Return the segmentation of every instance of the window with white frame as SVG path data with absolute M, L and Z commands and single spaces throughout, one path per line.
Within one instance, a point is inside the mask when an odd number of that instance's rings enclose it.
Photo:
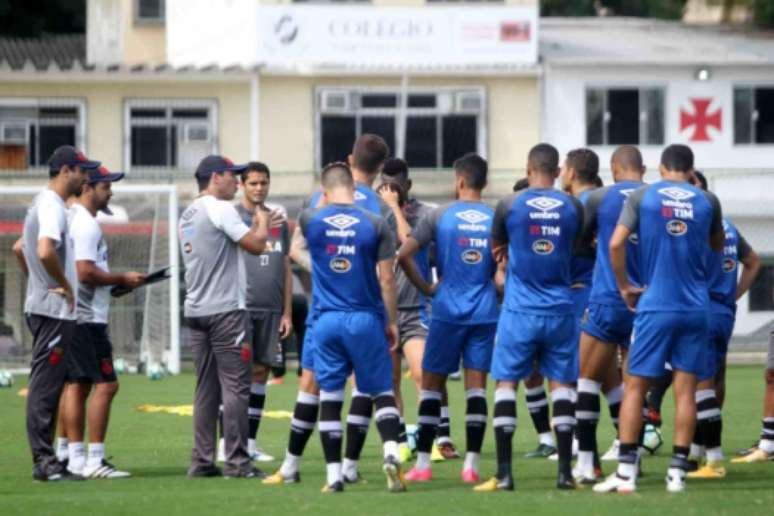
M 163 168 L 194 169 L 201 158 L 208 154 L 217 152 L 217 121 L 216 104 L 215 100 L 183 99 L 164 100 L 160 99 L 130 99 L 125 102 L 126 127 L 129 138 L 125 138 L 125 164 L 127 168 L 150 167 Z
M 410 90 L 405 107 L 405 120 L 404 157 L 411 168 L 450 168 L 455 159 L 468 152 L 485 153 L 484 124 L 485 100 L 483 88 L 444 88 L 433 90 Z M 399 91 L 394 89 L 320 88 L 317 93 L 317 167 L 333 161 L 345 160 L 351 151 L 354 140 L 362 133 L 374 133 L 383 137 L 395 155 L 403 107 Z
M 163 24 L 165 21 L 165 0 L 134 0 L 135 23 L 142 24 Z
M 61 145 L 71 145 L 82 149 L 85 145 L 85 102 L 81 99 L 55 98 L 0 98 L 0 169 L 17 170 L 45 166 L 48 159 L 55 149 Z
M 734 144 L 774 144 L 774 85 L 765 87 L 734 87 Z
M 664 143 L 665 126 L 664 107 L 664 88 L 617 88 L 587 88 L 585 97 L 586 119 L 586 145 L 660 145 Z

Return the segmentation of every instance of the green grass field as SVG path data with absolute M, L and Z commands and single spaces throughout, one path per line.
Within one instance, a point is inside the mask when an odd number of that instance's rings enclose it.
M 515 446 L 516 492 L 477 494 L 459 480 L 460 460 L 434 465 L 435 480 L 425 485 L 410 485 L 407 494 L 387 494 L 380 471 L 381 451 L 373 425 L 360 467 L 369 484 L 348 487 L 343 494 L 323 495 L 318 492 L 324 481 L 324 467 L 317 433 L 311 439 L 302 468 L 302 484 L 277 487 L 262 486 L 257 480 L 189 479 L 185 476 L 192 440 L 191 417 L 135 411 L 139 404 L 191 404 L 194 379 L 190 373 L 156 382 L 137 376 L 121 376 L 122 387 L 114 406 L 107 448 L 118 467 L 130 470 L 135 477 L 127 480 L 95 480 L 78 483 L 36 483 L 31 480 L 30 456 L 24 431 L 24 399 L 16 394 L 23 382 L 19 376 L 13 389 L 0 389 L 0 515 L 21 514 L 165 514 L 238 514 L 250 512 L 264 514 L 513 514 L 645 514 L 653 516 L 664 514 L 770 514 L 774 505 L 774 463 L 729 466 L 729 477 L 720 481 L 691 481 L 685 494 L 669 495 L 665 492 L 663 478 L 671 447 L 671 397 L 665 404 L 665 445 L 655 457 L 646 457 L 638 493 L 631 495 L 596 495 L 589 489 L 576 492 L 559 492 L 554 488 L 555 463 L 544 460 L 527 460 L 520 457 L 535 446 L 535 435 L 520 393 L 519 422 Z M 734 367 L 729 370 L 728 400 L 724 414 L 725 423 L 724 446 L 728 457 L 759 435 L 763 385 L 760 367 Z M 262 424 L 259 440 L 265 450 L 280 458 L 285 450 L 289 420 L 267 419 Z M 464 396 L 459 381 L 450 383 L 452 406 L 452 437 L 464 448 Z M 295 378 L 290 376 L 284 386 L 270 387 L 267 405 L 268 410 L 292 410 L 296 392 Z M 487 475 L 494 470 L 494 444 L 489 426 L 482 459 L 482 474 Z M 600 447 L 607 447 L 613 435 L 608 418 L 602 418 Z M 405 391 L 413 402 L 414 390 L 406 381 Z M 410 402 L 409 423 L 414 420 L 415 403 Z M 278 462 L 266 466 L 270 471 L 279 466 Z M 606 472 L 612 471 L 613 465 L 606 462 Z

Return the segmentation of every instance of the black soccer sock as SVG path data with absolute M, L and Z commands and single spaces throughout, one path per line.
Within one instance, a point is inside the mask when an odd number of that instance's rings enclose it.
M 291 423 L 288 444 L 288 452 L 295 456 L 301 456 L 309 439 L 313 432 L 317 419 L 320 401 L 318 396 L 299 391 Z
M 697 444 L 704 445 L 707 451 L 713 450 L 713 457 L 708 456 L 708 460 L 719 460 L 716 454 L 721 445 L 722 429 L 722 419 L 720 406 L 714 389 L 704 389 L 696 392 L 695 398 L 696 402 L 697 410 L 696 435 L 701 439 Z
M 618 437 L 619 425 L 619 417 L 621 404 L 623 396 L 623 383 L 605 393 L 605 397 L 607 401 L 610 417 L 616 431 L 616 438 Z
M 440 406 L 440 419 L 439 424 L 437 430 L 437 435 L 439 443 L 450 442 L 450 423 L 448 401 Z
M 348 460 L 358 461 L 366 440 L 372 414 L 372 400 L 370 396 L 353 389 L 350 407 L 347 417 L 347 438 L 345 456 Z
M 465 418 L 466 430 L 467 452 L 480 453 L 485 433 L 487 420 L 487 412 L 486 389 L 475 388 L 466 390 L 466 414 Z
M 660 413 L 664 397 L 672 382 L 673 374 L 671 370 L 665 370 L 661 376 L 652 382 L 646 398 L 648 406 Z
M 500 388 L 495 390 L 495 401 L 493 418 L 493 422 L 496 445 L 497 459 L 497 478 L 502 480 L 512 476 L 512 442 L 517 426 L 516 394 L 514 390 L 509 388 Z
M 393 391 L 387 391 L 377 394 L 374 398 L 373 402 L 375 409 L 375 418 L 377 428 L 381 437 L 382 442 L 386 444 L 385 449 L 385 459 L 388 454 L 394 459 L 398 459 L 397 454 L 397 443 L 400 430 L 400 416 Z
M 420 390 L 420 400 L 418 412 L 417 451 L 421 453 L 430 453 L 440 421 L 441 401 L 441 391 Z
M 690 453 L 689 447 L 673 446 L 673 451 L 672 460 L 669 467 L 672 468 L 676 468 L 681 470 L 685 473 L 689 468 L 688 461 L 689 451 Z
M 399 426 L 398 443 L 408 443 L 408 438 L 405 420 L 402 415 L 399 419 Z
M 641 447 L 643 446 L 645 434 L 646 426 L 649 420 L 648 413 L 648 409 L 645 404 L 642 409 L 641 414 L 642 419 L 641 426 L 638 438 L 638 446 Z
M 543 434 L 551 432 L 549 417 L 549 410 L 546 392 L 544 386 L 541 385 L 537 387 L 526 389 L 526 403 L 535 429 L 538 434 Z
M 577 420 L 577 434 L 580 452 L 594 452 L 596 447 L 596 432 L 600 415 L 600 383 L 586 378 L 579 378 L 578 383 L 577 402 L 575 415 Z
M 318 426 L 326 464 L 341 463 L 342 435 L 341 411 L 343 406 L 344 390 L 332 392 L 321 391 L 320 396 L 320 418 Z
M 619 446 L 619 451 L 617 475 L 620 477 L 627 479 L 636 479 L 637 474 L 638 454 L 638 443 L 633 443 L 621 442 Z
M 250 388 L 250 392 L 248 410 L 249 432 L 249 437 L 252 439 L 256 439 L 257 434 L 260 424 L 266 397 L 266 384 L 252 383 Z
M 572 444 L 573 436 L 577 422 L 575 416 L 575 401 L 576 395 L 572 388 L 566 387 L 560 387 L 551 391 L 552 407 L 552 422 L 557 442 L 558 458 L 559 456 L 558 464 L 559 470 L 569 475 L 571 470 L 572 454 Z

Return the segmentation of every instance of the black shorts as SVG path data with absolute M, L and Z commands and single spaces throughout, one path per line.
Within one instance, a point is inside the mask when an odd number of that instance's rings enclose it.
M 67 356 L 67 382 L 72 383 L 113 383 L 118 381 L 113 367 L 112 346 L 109 338 L 107 324 L 89 323 L 75 324 L 73 343 Z
M 398 310 L 397 315 L 397 322 L 399 333 L 399 346 L 401 350 L 407 341 L 414 339 L 426 340 L 428 333 L 428 327 L 424 322 L 421 315 L 420 308 L 408 310 Z
M 257 365 L 262 365 L 266 367 L 280 367 L 282 364 L 281 353 L 281 345 L 279 337 L 279 330 L 281 314 L 275 312 L 265 311 L 253 311 L 249 312 L 252 331 L 252 349 L 253 363 Z

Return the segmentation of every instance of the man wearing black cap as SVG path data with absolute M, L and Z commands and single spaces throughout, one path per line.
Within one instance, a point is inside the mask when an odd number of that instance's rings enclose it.
M 251 228 L 245 225 L 232 203 L 238 188 L 238 175 L 246 170 L 246 165 L 237 165 L 222 156 L 210 155 L 201 160 L 196 172 L 200 195 L 182 214 L 179 224 L 180 243 L 185 267 L 186 297 L 184 307 L 184 339 L 188 340 L 193 352 L 197 377 L 194 405 L 194 446 L 188 475 L 192 477 L 220 476 L 222 471 L 214 465 L 217 418 L 222 396 L 225 448 L 225 463 L 222 475 L 234 477 L 261 477 L 262 473 L 252 466 L 247 450 L 248 431 L 248 412 L 252 362 L 248 318 L 245 309 L 245 286 L 244 267 L 239 248 L 251 254 L 260 254 L 265 250 L 269 223 L 274 213 L 256 210 Z
M 79 282 L 77 306 L 77 321 L 74 332 L 73 344 L 65 359 L 67 366 L 67 385 L 63 394 L 61 421 L 66 439 L 57 438 L 57 452 L 61 459 L 65 440 L 67 444 L 68 469 L 73 473 L 91 478 L 125 478 L 131 474 L 118 470 L 105 460 L 104 443 L 112 400 L 118 390 L 118 385 L 112 362 L 112 347 L 108 333 L 108 314 L 111 286 L 119 285 L 133 289 L 142 285 L 145 275 L 139 272 L 109 273 L 107 244 L 96 218 L 98 211 L 111 213 L 108 206 L 112 194 L 111 183 L 123 179 L 124 173 L 110 173 L 104 166 L 89 170 L 87 182 L 71 209 L 70 233 L 73 241 L 75 264 Z M 89 423 L 89 446 L 87 459 L 83 442 L 84 438 L 85 414 Z M 86 402 L 93 386 L 94 390 L 88 405 L 88 412 L 84 414 Z
M 33 340 L 33 349 L 27 401 L 26 426 L 33 459 L 33 478 L 40 481 L 81 480 L 81 476 L 71 474 L 57 459 L 52 446 L 58 403 L 66 379 L 66 368 L 62 361 L 71 346 L 76 317 L 75 305 L 77 281 L 72 240 L 69 230 L 65 199 L 79 193 L 88 178 L 87 171 L 98 167 L 101 162 L 91 161 L 71 146 L 61 146 L 55 150 L 49 161 L 49 180 L 47 188 L 37 195 L 25 219 L 22 237 L 22 249 L 28 272 L 28 279 L 25 303 L 25 312 Z

